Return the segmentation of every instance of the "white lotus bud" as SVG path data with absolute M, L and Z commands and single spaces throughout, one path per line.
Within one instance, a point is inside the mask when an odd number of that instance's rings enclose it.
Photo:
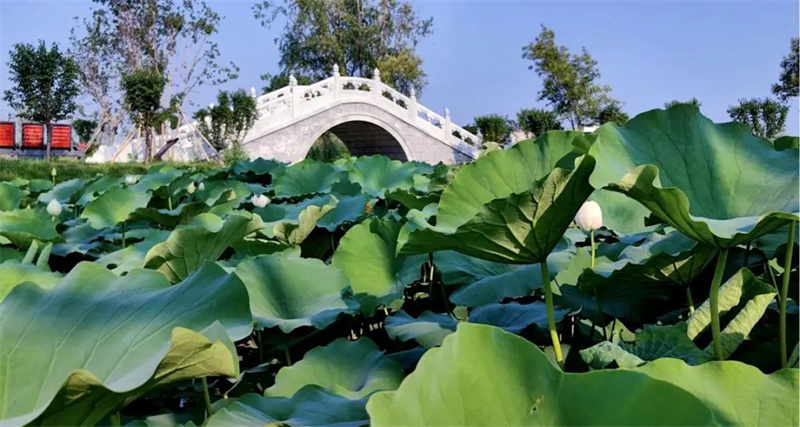
M 580 229 L 584 231 L 590 231 L 598 229 L 602 226 L 602 212 L 599 204 L 593 201 L 586 201 L 580 208 L 575 218 L 575 221 Z
M 60 203 L 55 199 L 52 199 L 48 204 L 46 209 L 49 215 L 54 216 L 54 217 L 60 215 L 62 211 L 62 207 Z
M 202 182 L 197 186 L 197 190 L 202 191 L 206 190 L 205 189 L 204 183 Z
M 263 195 L 255 195 L 251 198 L 251 202 L 255 207 L 262 208 L 266 206 L 266 205 L 270 203 L 270 199 L 266 196 L 262 194 Z
M 195 192 L 196 188 L 195 184 L 196 183 L 192 182 L 187 186 L 187 191 L 189 194 L 193 194 Z
M 135 184 L 137 182 L 137 178 L 136 177 L 131 175 L 127 175 L 125 179 L 126 184 L 131 185 Z
M 55 177 L 57 174 L 56 168 L 54 166 L 51 171 L 51 176 Z

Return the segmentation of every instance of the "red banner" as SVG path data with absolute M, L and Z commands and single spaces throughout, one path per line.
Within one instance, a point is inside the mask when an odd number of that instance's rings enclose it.
M 52 149 L 69 149 L 70 147 L 71 125 L 51 125 L 51 136 L 50 140 Z
M 0 124 L 0 148 L 14 148 L 15 138 L 15 126 L 13 122 L 4 122 Z
M 22 144 L 23 148 L 41 148 L 43 145 L 43 125 L 39 124 L 23 124 L 22 131 Z

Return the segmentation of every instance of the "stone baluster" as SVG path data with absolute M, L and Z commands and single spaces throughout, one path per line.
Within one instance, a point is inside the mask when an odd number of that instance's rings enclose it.
M 479 146 L 481 146 L 483 142 L 483 136 L 481 131 L 480 128 L 478 128 L 476 134 L 477 139 L 476 144 Z
M 410 102 L 408 106 L 408 112 L 409 118 L 413 124 L 418 120 L 418 107 L 417 102 L 416 91 L 413 85 L 410 89 L 409 98 L 410 96 Z
M 252 98 L 256 98 L 257 100 L 257 96 L 256 89 L 253 87 L 251 87 L 250 90 L 250 94 Z
M 334 99 L 337 99 L 341 90 L 342 90 L 340 80 L 340 73 L 338 64 L 334 64 L 333 67 L 332 78 L 333 76 L 333 93 Z
M 376 101 L 382 97 L 380 71 L 377 67 L 373 71 L 373 82 L 372 87 L 373 97 Z
M 451 127 L 451 119 L 450 112 L 449 108 L 446 107 L 444 113 L 445 121 L 443 125 L 444 135 L 444 141 L 448 141 L 450 139 L 451 133 L 450 129 Z
M 289 80 L 290 92 L 289 99 L 291 111 L 291 116 L 292 118 L 296 117 L 296 107 L 298 103 L 299 92 L 296 88 L 297 84 L 297 80 L 294 75 L 290 75 Z

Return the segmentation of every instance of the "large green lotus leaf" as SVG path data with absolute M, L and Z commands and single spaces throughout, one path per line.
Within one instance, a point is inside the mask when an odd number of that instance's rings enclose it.
M 97 198 L 88 204 L 82 213 L 81 218 L 87 219 L 90 226 L 98 230 L 105 228 L 111 228 L 124 221 L 136 210 L 140 208 L 144 208 L 150 200 L 151 194 L 139 191 L 132 187 L 114 187 Z
M 24 192 L 17 187 L 4 182 L 0 182 L 0 211 L 10 211 L 18 208 L 21 201 L 25 194 Z
M 37 200 L 45 205 L 54 199 L 63 205 L 68 204 L 73 200 L 84 186 L 85 184 L 85 180 L 80 178 L 77 178 L 59 183 L 53 187 L 50 191 L 43 193 L 38 196 Z
M 53 253 L 57 255 L 64 256 L 73 253 L 79 253 L 84 255 L 101 247 L 101 242 L 98 240 L 102 237 L 106 237 L 111 233 L 112 229 L 104 229 L 98 230 L 92 227 L 84 219 L 71 220 L 65 223 L 69 227 L 63 232 L 64 242 L 56 244 L 53 249 Z
M 33 194 L 38 194 L 45 191 L 48 191 L 54 187 L 51 181 L 44 179 L 31 179 L 27 184 L 27 189 Z M 14 185 L 13 180 L 10 184 Z
M 197 215 L 210 211 L 211 207 L 204 202 L 189 202 L 181 205 L 172 210 L 166 209 L 159 209 L 151 207 L 140 208 L 133 212 L 130 217 L 130 221 L 143 221 L 170 229 L 172 229 L 180 225 L 190 223 Z
M 796 136 L 783 136 L 773 141 L 773 146 L 775 150 L 780 151 L 791 149 L 795 149 L 800 148 L 800 139 Z
M 263 175 L 270 173 L 274 169 L 282 164 L 271 159 L 257 158 L 257 159 L 246 161 L 238 161 L 233 164 L 231 169 L 235 174 L 244 175 L 248 174 Z
M 338 200 L 334 197 L 330 195 L 330 202 L 321 206 L 311 205 L 305 208 L 299 215 L 296 223 L 285 221 L 281 222 L 273 227 L 274 237 L 283 242 L 293 245 L 299 245 L 310 235 L 317 225 L 319 220 L 332 211 L 338 204 Z
M 347 222 L 351 222 L 356 223 L 367 214 L 366 209 L 366 205 L 371 201 L 368 195 L 356 195 L 354 196 L 342 196 L 338 198 L 338 203 L 335 207 L 320 218 L 316 225 L 329 231 L 333 232 L 341 225 Z
M 401 162 L 397 160 L 392 160 L 385 156 L 380 155 L 356 158 L 349 171 L 349 180 L 360 185 L 364 194 L 374 197 L 385 198 L 387 192 L 400 189 L 407 190 L 413 186 L 414 182 L 413 178 L 415 174 L 420 173 L 419 164 Z
M 607 367 L 611 362 L 616 362 L 619 367 L 628 368 L 634 368 L 642 365 L 648 361 L 652 361 L 662 358 L 669 358 L 680 359 L 691 365 L 697 365 L 713 360 L 713 355 L 698 348 L 689 338 L 686 333 L 687 327 L 685 323 L 675 325 L 648 325 L 640 332 L 636 334 L 635 342 L 629 343 L 618 340 L 616 336 L 612 342 L 605 341 L 587 349 L 579 351 L 586 363 L 593 368 L 600 369 Z
M 205 427 L 252 426 L 278 425 L 295 426 L 315 426 L 358 427 L 370 424 L 365 408 L 367 398 L 354 400 L 328 393 L 319 387 L 308 386 L 301 389 L 290 398 L 280 397 L 263 397 L 257 394 L 246 394 L 215 413 L 208 421 Z
M 143 176 L 133 185 L 129 187 L 142 193 L 149 193 L 169 184 L 177 179 L 187 173 L 187 171 L 182 169 L 176 169 L 169 167 L 159 169 L 155 168 L 150 169 L 147 174 Z
M 82 188 L 81 194 L 77 201 L 80 206 L 84 206 L 86 205 L 95 199 L 101 194 L 112 188 L 112 187 L 120 185 L 120 179 L 118 178 L 107 176 L 102 176 L 92 181 Z
M 303 326 L 312 326 L 318 329 L 322 329 L 334 321 L 339 313 L 349 309 L 342 297 L 342 293 L 349 285 L 347 279 L 340 270 L 319 260 L 288 257 L 278 253 L 246 260 L 238 265 L 235 271 L 247 288 L 250 299 L 250 306 L 253 318 L 258 328 L 273 327 L 277 326 L 286 333 Z
M 800 195 L 798 191 L 798 149 L 788 149 L 780 152 L 773 149 L 769 141 L 753 136 L 745 125 L 738 123 L 715 124 L 700 114 L 698 109 L 690 105 L 678 105 L 666 110 L 654 110 L 638 115 L 621 127 L 607 123 L 596 130 L 597 139 L 588 152 L 598 161 L 590 182 L 597 188 L 605 187 L 625 194 L 641 203 L 663 220 L 693 239 L 720 248 L 730 247 L 753 240 L 798 218 Z
M 370 398 L 367 408 L 372 426 L 399 425 L 427 426 L 432 425 L 463 426 L 490 425 L 494 426 L 611 425 L 711 425 L 714 421 L 711 411 L 698 399 L 679 387 L 650 377 L 642 372 L 619 370 L 574 374 L 564 373 L 533 343 L 495 327 L 466 323 L 461 323 L 456 332 L 448 336 L 441 347 L 427 351 L 412 374 L 407 377 L 396 391 L 377 393 Z M 669 402 L 668 406 L 654 402 Z
M 5 260 L 0 265 L 0 300 L 1 302 L 13 288 L 22 283 L 29 282 L 33 282 L 43 288 L 52 288 L 60 280 L 61 274 L 52 272 L 46 268 L 30 263 L 23 263 L 16 260 Z
M 166 240 L 169 236 L 171 232 L 164 230 L 154 230 L 149 231 L 142 241 L 129 245 L 122 249 L 105 254 L 94 262 L 99 264 L 120 275 L 125 274 L 135 268 L 143 268 L 145 264 L 145 258 L 150 249 L 156 245 Z
M 382 221 L 374 217 L 354 226 L 342 237 L 332 259 L 332 263 L 347 276 L 355 293 L 364 293 L 380 298 L 398 296 L 404 287 L 418 278 L 420 265 L 428 259 L 424 256 L 406 257 L 396 255 L 397 238 L 402 225 L 392 221 Z
M 645 220 L 650 214 L 649 209 L 635 200 L 630 198 L 623 194 L 604 189 L 597 189 L 590 196 L 588 200 L 597 202 L 601 208 L 603 222 L 603 226 L 613 231 L 619 235 L 632 235 L 646 231 L 648 227 L 645 224 Z
M 542 180 L 531 183 L 531 187 L 522 192 L 485 202 L 474 209 L 466 207 L 479 202 L 478 196 L 467 194 L 468 200 L 462 200 L 455 204 L 464 207 L 462 212 L 478 211 L 472 218 L 458 218 L 445 210 L 449 187 L 443 195 L 437 215 L 437 225 L 433 226 L 426 222 L 419 211 L 412 210 L 408 215 L 409 220 L 399 238 L 401 254 L 425 253 L 440 250 L 454 250 L 475 257 L 498 262 L 526 264 L 542 262 L 557 245 L 580 207 L 593 190 L 587 181 L 594 167 L 594 160 L 590 157 L 581 157 L 572 171 L 556 168 Z M 465 168 L 456 178 L 452 185 L 456 184 L 467 169 Z M 505 167 L 514 167 L 510 164 Z
M 318 162 L 310 159 L 306 159 L 287 168 L 273 180 L 273 188 L 276 196 L 281 197 L 293 197 L 319 193 L 329 193 L 332 185 L 340 180 L 340 174 L 338 169 L 333 165 L 326 163 Z
M 172 287 L 160 273 L 138 269 L 121 278 L 100 266 L 90 263 L 80 263 L 52 289 L 46 290 L 31 283 L 16 286 L 0 305 L 0 373 L 0 389 L 14 392 L 0 394 L 0 420 L 9 425 L 27 424 L 37 418 L 43 423 L 65 425 L 91 425 L 153 387 L 164 383 L 209 375 L 237 376 L 238 372 L 237 356 L 230 340 L 243 339 L 252 330 L 245 286 L 234 276 L 226 274 L 220 267 L 210 264 L 181 284 Z
M 145 257 L 145 268 L 157 269 L 175 283 L 184 279 L 192 272 L 197 270 L 207 261 L 215 262 L 229 246 L 264 227 L 260 217 L 244 212 L 240 212 L 223 219 L 211 213 L 199 214 L 190 224 L 176 228 L 170 235 L 167 240 L 152 247 Z
M 440 199 L 440 194 L 434 193 L 418 193 L 412 190 L 395 190 L 386 194 L 386 198 L 396 201 L 409 209 L 414 209 L 421 210 L 431 204 L 437 204 Z M 416 177 L 420 175 L 415 175 Z
M 429 348 L 441 345 L 444 338 L 456 329 L 457 322 L 447 314 L 436 313 L 428 311 L 421 313 L 417 318 L 413 318 L 404 311 L 400 311 L 386 318 L 385 323 L 385 329 L 390 338 L 404 341 L 415 340 L 424 347 Z
M 682 388 L 701 400 L 713 412 L 716 425 L 765 426 L 796 426 L 800 421 L 798 414 L 798 369 L 784 369 L 769 375 L 763 374 L 758 368 L 735 361 L 713 361 L 697 366 L 689 366 L 685 362 L 674 359 L 661 359 L 636 369 L 652 378 L 666 382 Z M 678 409 L 671 402 L 665 408 Z
M 275 384 L 264 392 L 266 396 L 290 397 L 306 385 L 317 385 L 329 393 L 353 399 L 361 399 L 379 390 L 394 390 L 400 383 L 404 375 L 402 368 L 383 354 L 371 340 L 363 338 L 353 342 L 340 338 L 328 345 L 315 348 L 306 353 L 303 359 L 291 366 L 281 368 L 275 379 Z
M 719 312 L 721 316 L 727 314 L 726 318 L 733 316 L 721 332 L 721 339 L 724 357 L 729 357 L 747 337 L 752 329 L 761 318 L 777 293 L 774 288 L 760 280 L 747 269 L 742 268 L 721 286 L 719 292 Z M 710 300 L 706 300 L 701 306 L 697 308 L 688 321 L 688 327 L 687 334 L 690 339 L 694 339 L 710 326 L 711 320 Z M 712 352 L 712 343 L 705 351 Z
M 5 237 L 18 248 L 25 249 L 30 246 L 31 242 L 34 240 L 45 242 L 55 242 L 64 240 L 56 230 L 51 218 L 44 209 L 17 209 L 10 211 L 0 211 L 0 237 Z
M 546 305 L 540 301 L 536 301 L 530 304 L 521 304 L 517 302 L 511 302 L 507 304 L 494 303 L 475 308 L 469 314 L 469 322 L 474 323 L 485 324 L 499 327 L 511 333 L 519 334 L 529 326 L 534 325 L 542 329 L 547 329 Z M 555 322 L 560 323 L 569 312 L 569 310 L 554 308 Z
M 507 297 L 519 297 L 531 294 L 535 289 L 542 289 L 541 264 L 515 265 L 479 260 L 461 255 L 460 259 L 467 258 L 458 264 L 462 269 L 460 273 L 472 278 L 467 285 L 458 289 L 450 296 L 450 300 L 459 305 L 474 307 L 498 302 Z M 558 275 L 570 265 L 575 254 L 573 249 L 554 250 L 547 259 L 549 277 L 558 279 Z M 442 271 L 445 283 L 458 283 L 452 262 L 446 262 L 453 256 L 447 255 L 441 255 L 437 254 L 437 263 Z
M 265 223 L 265 227 L 260 233 L 269 238 L 277 238 L 286 242 L 290 239 L 298 243 L 302 242 L 313 230 L 320 219 L 335 209 L 339 202 L 336 197 L 329 195 L 324 195 L 306 199 L 298 203 L 290 204 L 281 204 L 273 203 L 261 208 L 253 208 L 253 213 L 259 215 Z

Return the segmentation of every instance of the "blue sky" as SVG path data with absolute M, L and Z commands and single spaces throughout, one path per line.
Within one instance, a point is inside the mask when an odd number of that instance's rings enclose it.
M 419 49 L 429 81 L 420 102 L 440 113 L 448 106 L 455 122 L 465 125 L 476 115 L 498 113 L 513 117 L 518 109 L 545 105 L 535 100 L 541 82 L 521 56 L 521 47 L 534 39 L 543 23 L 555 31 L 557 43 L 566 45 L 575 51 L 584 45 L 598 62 L 602 74 L 600 83 L 613 87 L 612 96 L 624 102 L 624 110 L 631 115 L 662 106 L 665 101 L 698 97 L 703 104 L 701 111 L 716 121 L 727 121 L 726 108 L 741 98 L 770 96 L 770 85 L 778 80 L 780 59 L 789 52 L 789 39 L 798 34 L 798 1 L 629 1 L 415 1 L 419 14 L 434 17 L 435 33 L 421 43 Z M 278 53 L 274 40 L 282 26 L 265 29 L 252 17 L 251 2 L 243 0 L 211 0 L 211 6 L 225 17 L 217 37 L 223 59 L 234 61 L 241 69 L 239 79 L 220 87 L 204 87 L 191 99 L 202 106 L 210 102 L 218 89 L 260 87 L 259 75 L 277 71 Z M 87 0 L 42 1 L 26 0 L 0 0 L 0 91 L 8 86 L 7 53 L 15 42 L 32 43 L 39 39 L 67 44 L 74 17 L 88 14 L 91 2 Z M 796 98 L 792 103 L 787 132 L 798 135 L 798 110 Z M 0 101 L 0 118 L 5 118 L 11 110 Z

